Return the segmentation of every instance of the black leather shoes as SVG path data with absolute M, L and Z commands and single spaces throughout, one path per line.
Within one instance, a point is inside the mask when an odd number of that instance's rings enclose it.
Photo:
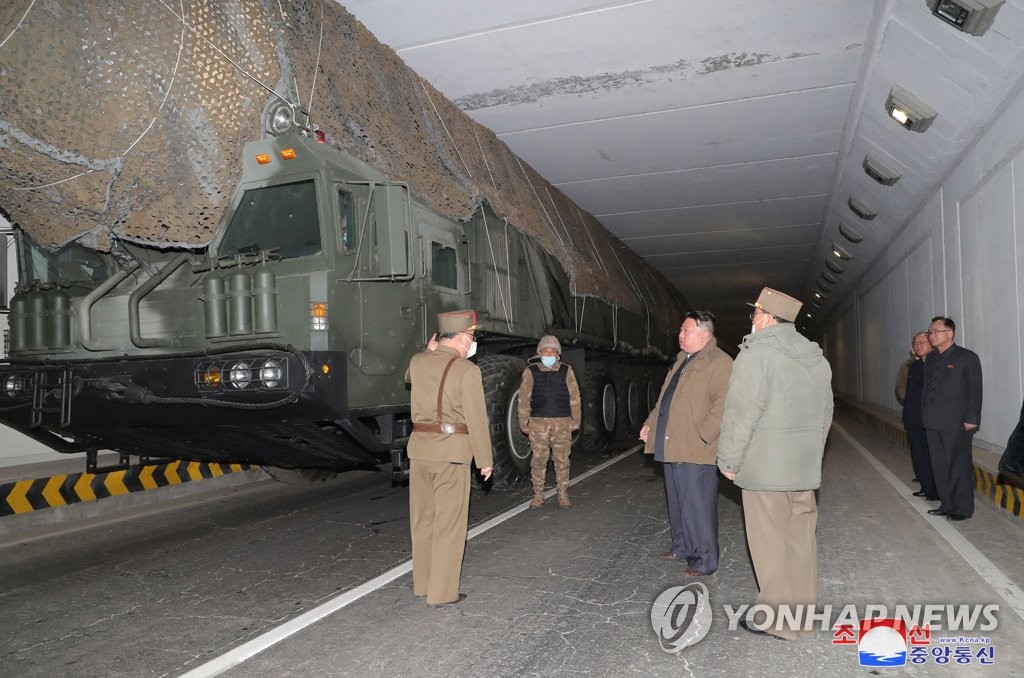
M 467 594 L 461 592 L 456 600 L 443 603 L 432 604 L 428 604 L 428 608 L 434 609 L 441 608 L 454 605 L 457 605 L 463 601 L 467 598 Z
M 961 521 L 966 520 L 969 516 L 961 514 L 952 514 L 946 514 L 946 518 L 953 521 Z
M 915 492 L 914 493 L 913 491 L 912 496 L 919 497 L 925 497 L 926 495 L 924 491 L 920 490 Z
M 929 509 L 928 514 L 936 516 L 946 516 L 947 512 L 940 508 L 934 509 Z
M 939 497 L 935 496 L 925 496 L 924 498 L 925 500 L 930 502 L 937 501 L 941 501 Z

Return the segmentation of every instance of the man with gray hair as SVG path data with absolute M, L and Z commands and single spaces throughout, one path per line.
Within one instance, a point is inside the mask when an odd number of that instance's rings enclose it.
M 688 576 L 704 576 L 716 572 L 719 562 L 718 523 L 717 511 L 718 489 L 716 454 L 720 426 L 733 360 L 717 346 L 714 334 L 714 315 L 705 311 L 690 311 L 685 314 L 679 335 L 680 352 L 664 383 L 657 403 L 640 431 L 640 439 L 645 442 L 645 453 L 654 455 L 655 460 L 663 463 L 664 475 L 672 542 L 662 557 L 678 559 L 687 563 L 684 573 Z
M 801 605 L 814 608 L 817 598 L 816 502 L 814 491 L 820 486 L 823 452 L 833 413 L 830 367 L 819 346 L 797 333 L 794 324 L 803 302 L 766 287 L 753 305 L 751 333 L 744 337 L 732 373 L 722 422 L 717 465 L 724 475 L 741 488 L 747 538 L 759 590 L 755 606 L 774 608 L 775 626 L 760 629 L 763 619 L 741 620 L 740 625 L 748 631 L 794 640 L 801 635 L 813 635 L 813 631 L 786 627 L 780 623 L 779 607 Z
M 932 351 L 928 331 L 914 334 L 912 341 L 913 362 L 908 367 L 905 379 L 902 417 L 906 432 L 915 477 L 920 484 L 920 489 L 912 494 L 930 501 L 936 501 L 939 497 L 934 478 L 922 416 L 923 387 L 924 381 L 924 358 Z

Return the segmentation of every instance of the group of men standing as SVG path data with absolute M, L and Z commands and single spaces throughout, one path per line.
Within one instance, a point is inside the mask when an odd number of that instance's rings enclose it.
M 932 319 L 928 330 L 914 335 L 911 348 L 912 358 L 901 367 L 897 380 L 897 397 L 903 404 L 903 417 L 915 475 L 921 489 L 913 494 L 929 501 L 939 501 L 940 505 L 927 513 L 959 522 L 971 517 L 974 511 L 974 489 L 972 447 L 972 437 L 979 427 L 982 403 L 982 372 L 979 358 L 974 352 L 955 344 L 956 323 L 948 317 L 938 316 Z
M 752 305 L 751 332 L 744 337 L 735 362 L 717 346 L 711 312 L 687 311 L 679 332 L 680 353 L 666 377 L 657 402 L 640 431 L 646 452 L 663 465 L 672 540 L 662 557 L 685 562 L 684 575 L 696 577 L 714 573 L 719 565 L 717 502 L 719 472 L 742 489 L 745 529 L 759 589 L 755 609 L 801 604 L 813 608 L 817 601 L 816 490 L 821 483 L 823 453 L 833 414 L 831 370 L 819 346 L 800 335 L 793 324 L 803 303 L 766 287 Z M 407 377 L 412 386 L 413 433 L 408 444 L 414 592 L 432 606 L 458 603 L 462 559 L 466 540 L 471 461 L 487 479 L 493 471 L 489 427 L 467 422 L 488 422 L 480 369 L 467 359 L 475 352 L 476 315 L 472 310 L 439 314 L 437 334 L 425 351 L 412 359 Z M 955 325 L 951 319 L 937 316 L 927 331 L 915 335 L 901 393 L 914 466 L 924 498 L 942 503 L 928 513 L 962 521 L 973 514 L 971 436 L 980 423 L 981 371 L 977 354 L 954 344 Z M 549 447 L 555 460 L 558 504 L 568 509 L 568 457 L 572 431 L 580 426 L 580 394 L 572 369 L 560 362 L 561 346 L 554 337 L 544 337 L 524 374 L 520 392 L 519 425 L 530 436 L 534 453 L 532 506 L 541 507 Z M 814 633 L 805 629 L 763 626 L 758 618 L 739 622 L 747 631 L 790 639 Z
M 679 335 L 681 352 L 665 380 L 659 400 L 639 433 L 647 452 L 663 463 L 671 532 L 670 548 L 661 557 L 686 561 L 686 576 L 706 576 L 717 570 L 719 554 L 717 513 L 718 471 L 742 489 L 745 525 L 759 590 L 756 604 L 774 608 L 782 604 L 815 606 L 817 597 L 816 504 L 814 490 L 820 487 L 823 452 L 833 413 L 831 370 L 819 346 L 800 335 L 793 324 L 803 303 L 775 290 L 765 287 L 753 305 L 751 332 L 745 336 L 735 362 L 716 346 L 713 314 L 700 310 L 686 313 Z M 739 623 L 749 632 L 793 639 L 810 631 L 777 627 L 763 628 L 763 617 Z

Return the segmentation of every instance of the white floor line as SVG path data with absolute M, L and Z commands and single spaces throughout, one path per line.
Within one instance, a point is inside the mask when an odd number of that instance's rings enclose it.
M 913 509 L 928 521 L 931 525 L 982 577 L 1009 606 L 1019 616 L 1024 620 L 1024 592 L 959 532 L 945 517 L 928 515 L 929 505 L 912 496 L 912 489 L 900 480 L 881 462 L 840 425 L 833 423 L 833 427 L 861 454 L 890 485 L 894 487 Z
M 334 613 L 412 570 L 412 560 L 407 560 L 394 568 L 354 588 L 329 599 L 320 605 L 302 614 L 183 674 L 178 678 L 212 678 L 236 666 L 305 628 Z M 529 508 L 529 500 L 494 517 L 468 531 L 467 539 L 472 539 Z M 639 448 L 635 447 L 572 479 L 569 485 L 574 485 L 635 453 Z M 550 498 L 556 491 L 552 490 L 545 495 Z

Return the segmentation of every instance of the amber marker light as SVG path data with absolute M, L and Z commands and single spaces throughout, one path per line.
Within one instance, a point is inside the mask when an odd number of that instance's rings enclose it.
M 280 154 L 283 159 L 287 160 L 296 159 L 296 154 L 293 148 L 287 148 L 280 151 Z
M 221 383 L 221 373 L 219 369 L 215 367 L 210 367 L 203 373 L 202 377 L 204 385 L 209 388 L 218 388 Z
M 324 375 L 328 375 L 330 372 L 330 367 L 327 363 L 321 365 L 321 370 Z
M 327 314 L 328 306 L 326 302 L 314 302 L 311 304 L 312 316 L 312 330 L 328 330 L 328 325 Z
M 271 155 L 264 153 L 256 155 L 256 159 L 257 163 L 263 165 L 271 163 Z

